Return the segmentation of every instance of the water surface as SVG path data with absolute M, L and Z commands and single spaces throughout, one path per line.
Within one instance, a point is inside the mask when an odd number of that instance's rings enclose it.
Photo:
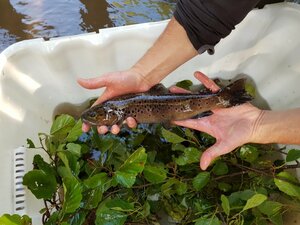
M 0 0 L 0 52 L 10 45 L 18 41 L 34 38 L 43 37 L 48 38 L 60 36 L 72 35 L 90 32 L 97 31 L 101 28 L 146 22 L 157 21 L 170 18 L 176 4 L 176 0 L 89 0 Z
M 177 0 L 0 0 L 0 52 L 10 45 L 18 41 L 34 38 L 43 37 L 48 38 L 62 36 L 79 34 L 89 32 L 97 31 L 101 28 L 126 25 L 131 24 L 155 21 L 167 19 L 171 17 Z M 264 2 L 273 2 L 277 0 L 261 0 Z M 300 0 L 287 0 L 299 3 Z

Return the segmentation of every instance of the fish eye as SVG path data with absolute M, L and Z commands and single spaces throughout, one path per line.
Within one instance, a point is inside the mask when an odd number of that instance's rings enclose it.
M 96 117 L 97 114 L 95 113 L 97 112 L 91 111 L 89 115 L 91 117 Z

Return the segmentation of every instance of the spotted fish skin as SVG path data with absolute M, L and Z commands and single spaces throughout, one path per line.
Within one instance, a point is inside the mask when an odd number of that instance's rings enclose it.
M 169 93 L 167 89 L 160 84 L 149 90 L 148 92 L 121 96 L 107 101 L 101 104 L 92 107 L 84 112 L 81 117 L 83 122 L 92 125 L 100 126 L 102 125 L 111 126 L 115 124 L 121 125 L 127 117 L 132 117 L 139 123 L 163 123 L 175 120 L 182 120 L 194 117 L 202 113 L 218 108 L 225 108 L 237 105 L 252 100 L 252 97 L 245 90 L 245 79 L 240 79 L 222 89 L 217 93 L 198 94 L 192 93 L 179 94 Z

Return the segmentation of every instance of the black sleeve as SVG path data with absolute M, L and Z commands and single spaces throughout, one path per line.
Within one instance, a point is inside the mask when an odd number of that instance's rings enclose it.
M 237 24 L 241 22 L 251 9 L 255 7 L 259 0 L 178 0 L 174 16 L 177 21 L 184 27 L 191 42 L 195 48 L 200 54 L 207 50 L 209 54 L 213 54 L 215 45 L 223 38 L 230 34 Z

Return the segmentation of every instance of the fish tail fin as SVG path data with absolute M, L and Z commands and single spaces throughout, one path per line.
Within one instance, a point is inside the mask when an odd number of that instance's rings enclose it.
M 225 87 L 223 90 L 224 96 L 225 99 L 228 100 L 231 106 L 243 104 L 244 103 L 252 100 L 253 98 L 253 96 L 248 93 L 245 86 L 246 84 L 246 79 L 244 78 L 242 78 Z

